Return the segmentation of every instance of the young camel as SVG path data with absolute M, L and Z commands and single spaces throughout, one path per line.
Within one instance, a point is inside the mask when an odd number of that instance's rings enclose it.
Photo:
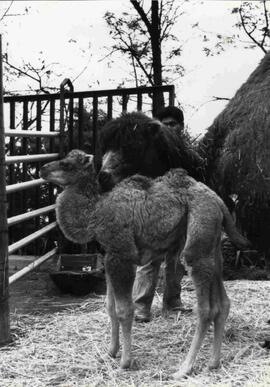
M 62 160 L 49 163 L 41 167 L 41 175 L 45 180 L 61 185 L 64 189 L 57 199 L 56 213 L 59 224 L 67 238 L 77 243 L 85 243 L 95 238 L 106 250 L 105 265 L 107 284 L 107 306 L 111 321 L 112 330 L 109 354 L 114 358 L 119 350 L 119 327 L 121 327 L 123 336 L 123 347 L 120 365 L 122 369 L 132 367 L 131 350 L 131 334 L 133 318 L 132 290 L 136 265 L 145 265 L 149 260 L 158 259 L 166 252 L 172 256 L 177 252 L 185 264 L 192 278 L 196 290 L 198 309 L 198 320 L 196 330 L 186 359 L 174 375 L 176 380 L 192 371 L 196 356 L 211 322 L 214 322 L 214 337 L 213 350 L 210 362 L 211 369 L 218 367 L 220 360 L 220 353 L 225 322 L 229 312 L 229 302 L 222 280 L 221 230 L 223 226 L 233 242 L 241 248 L 249 243 L 236 230 L 228 210 L 221 199 L 205 185 L 197 182 L 182 169 L 173 169 L 160 178 L 152 179 L 138 175 L 123 180 L 111 192 L 99 194 L 97 179 L 92 156 L 78 150 L 73 150 Z

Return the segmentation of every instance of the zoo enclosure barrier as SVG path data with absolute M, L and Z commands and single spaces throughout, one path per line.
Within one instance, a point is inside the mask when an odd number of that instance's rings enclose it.
M 139 110 L 147 113 L 152 112 L 153 101 L 158 93 L 162 92 L 165 98 L 165 104 L 174 105 L 174 86 L 148 87 L 92 91 L 74 92 L 72 82 L 67 78 L 60 85 L 60 93 L 50 94 L 8 96 L 4 98 L 5 112 L 9 114 L 4 126 L 9 127 L 4 131 L 5 141 L 4 153 L 6 169 L 6 193 L 8 198 L 7 222 L 9 230 L 9 239 L 11 243 L 8 247 L 8 254 L 29 252 L 40 257 L 21 270 L 12 275 L 9 279 L 10 284 L 52 257 L 57 253 L 57 248 L 55 243 L 56 223 L 54 214 L 56 189 L 51 185 L 45 184 L 44 180 L 39 177 L 39 170 L 42 163 L 57 159 L 63 156 L 65 152 L 75 147 L 80 149 L 84 148 L 86 136 L 90 141 L 91 150 L 95 154 L 98 130 L 104 122 L 125 111 Z

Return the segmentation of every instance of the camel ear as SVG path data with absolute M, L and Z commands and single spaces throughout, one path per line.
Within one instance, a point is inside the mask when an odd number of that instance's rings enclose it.
M 93 162 L 94 156 L 95 155 L 90 154 L 86 154 L 87 158 L 88 158 L 88 162 L 91 163 Z
M 84 161 L 84 168 L 88 168 L 92 163 L 93 165 L 94 156 L 91 154 L 85 154 Z
M 91 153 L 91 150 L 92 148 L 90 143 L 89 142 L 85 142 L 82 148 L 83 151 L 88 154 L 90 151 Z
M 151 136 L 155 136 L 160 130 L 162 126 L 162 124 L 159 120 L 155 119 L 153 119 L 149 125 L 149 131 Z

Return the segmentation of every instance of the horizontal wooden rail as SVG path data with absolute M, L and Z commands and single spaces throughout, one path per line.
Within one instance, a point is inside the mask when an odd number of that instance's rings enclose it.
M 145 94 L 156 93 L 160 91 L 165 92 L 174 93 L 174 85 L 166 85 L 164 86 L 143 87 L 137 88 L 114 89 L 104 90 L 89 91 L 75 92 L 70 92 L 66 91 L 64 95 L 64 99 L 75 98 L 86 98 L 101 97 L 116 96 L 129 95 L 133 94 L 136 95 L 139 93 Z M 15 102 L 32 101 L 36 101 L 55 100 L 60 99 L 60 93 L 54 93 L 50 94 L 43 94 L 35 95 L 37 94 L 28 95 L 8 96 L 4 97 L 4 102 Z
M 41 154 L 27 155 L 7 156 L 6 157 L 6 165 L 19 162 L 36 162 L 53 160 L 58 158 L 60 154 L 56 153 L 52 153 L 50 154 Z
M 9 284 L 11 284 L 39 266 L 46 261 L 54 256 L 57 252 L 57 248 L 55 248 L 53 249 L 44 255 L 40 257 L 19 271 L 15 273 L 9 277 Z
M 48 182 L 41 178 L 40 179 L 30 180 L 30 181 L 13 184 L 6 187 L 6 192 L 7 194 L 12 193 L 23 190 L 35 187 L 44 183 L 46 183 Z
M 9 246 L 8 248 L 8 252 L 9 254 L 13 253 L 20 248 L 30 243 L 41 236 L 45 234 L 53 229 L 57 226 L 57 222 L 53 222 L 39 230 L 16 242 Z
M 23 130 L 19 130 L 7 129 L 9 130 L 5 130 L 5 136 L 14 137 L 57 137 L 59 136 L 59 132 L 51 132 L 39 131 Z
M 52 211 L 55 210 L 56 206 L 55 204 L 52 205 L 40 208 L 36 210 L 31 211 L 21 214 L 11 217 L 7 219 L 8 225 L 9 226 L 13 226 L 11 225 L 17 224 L 30 219 L 34 217 L 42 215 Z

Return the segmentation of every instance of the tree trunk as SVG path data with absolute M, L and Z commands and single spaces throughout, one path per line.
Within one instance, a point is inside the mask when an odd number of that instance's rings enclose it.
M 151 40 L 153 63 L 153 78 L 155 86 L 162 86 L 162 68 L 161 47 L 160 30 L 159 7 L 159 2 L 155 0 L 152 0 L 151 15 Z M 164 107 L 164 97 L 162 92 L 158 92 L 153 95 L 153 115 L 155 115 L 160 109 Z

